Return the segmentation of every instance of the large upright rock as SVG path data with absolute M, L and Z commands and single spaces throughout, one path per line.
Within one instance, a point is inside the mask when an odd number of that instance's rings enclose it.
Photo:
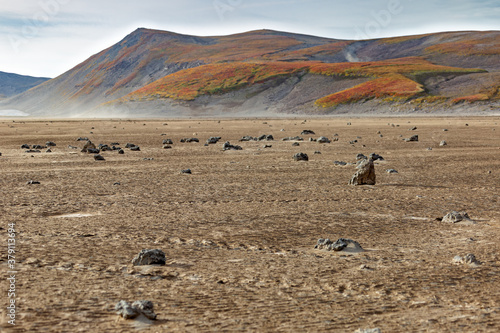
M 360 161 L 356 168 L 358 169 L 349 182 L 349 185 L 376 185 L 376 178 L 374 165 L 373 160 L 370 156 L 370 158 L 366 159 Z

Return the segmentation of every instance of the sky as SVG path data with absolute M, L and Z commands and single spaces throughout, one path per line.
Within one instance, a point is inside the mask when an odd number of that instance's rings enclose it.
M 366 39 L 448 31 L 481 30 L 500 30 L 500 1 L 496 0 L 418 0 L 309 0 L 305 1 L 297 0 L 283 1 L 275 0 L 115 0 L 0 0 L 0 71 L 34 76 L 55 77 L 65 72 L 93 55 L 114 44 L 139 27 L 163 30 L 201 36 L 224 35 L 259 29 L 271 29 L 339 39 Z

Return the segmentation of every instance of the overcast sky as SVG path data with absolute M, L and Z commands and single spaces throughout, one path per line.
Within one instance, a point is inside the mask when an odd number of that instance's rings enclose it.
M 342 39 L 363 39 L 457 30 L 500 30 L 500 1 L 496 0 L 419 0 L 341 0 L 293 0 L 287 1 L 257 0 L 116 0 L 0 0 L 0 71 L 17 73 L 26 75 L 54 77 L 70 69 L 90 56 L 117 42 L 138 27 L 143 27 L 203 36 L 228 34 L 265 28 Z

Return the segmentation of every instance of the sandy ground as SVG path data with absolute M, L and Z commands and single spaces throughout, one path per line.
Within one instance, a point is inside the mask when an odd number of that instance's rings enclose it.
M 0 120 L 0 244 L 1 289 L 0 330 L 7 332 L 205 332 L 235 331 L 264 332 L 352 332 L 361 328 L 379 328 L 384 332 L 500 332 L 500 222 L 499 213 L 500 155 L 500 117 L 456 118 L 370 118 L 235 120 L 100 120 L 70 121 Z M 376 162 L 377 185 L 349 187 L 348 183 L 356 165 L 336 166 L 334 160 L 355 163 L 357 153 L 382 155 L 385 160 Z M 16 224 L 16 326 L 9 325 L 7 316 L 8 292 L 7 231 L 9 222 Z M 127 321 L 116 316 L 114 306 L 119 301 L 152 300 L 159 318 L 155 322 Z M 75 139 L 85 135 L 96 143 L 136 143 L 142 151 L 104 152 L 105 161 L 94 161 L 93 156 L 67 147 L 84 145 Z M 335 240 L 341 237 L 357 240 L 365 252 L 329 252 L 313 249 L 319 237 Z M 168 260 L 165 266 L 132 266 L 131 261 L 143 249 L 163 249 Z M 473 225 L 448 224 L 435 219 L 453 210 L 466 211 L 477 223 Z M 52 153 L 26 153 L 21 144 L 44 144 L 48 140 L 57 144 Z M 477 267 L 452 263 L 454 256 L 472 253 L 483 263 Z M 299 135 L 305 128 L 317 132 L 297 147 L 281 138 Z M 237 142 L 244 135 L 256 136 L 272 133 L 276 142 Z M 325 144 L 307 141 L 322 135 L 331 138 L 338 134 L 339 141 Z M 242 151 L 221 151 L 223 141 L 242 145 Z M 299 151 L 309 154 L 309 162 L 294 162 L 291 157 Z M 203 146 L 209 136 L 222 136 L 218 145 Z M 199 137 L 200 143 L 179 143 L 184 137 Z M 421 141 L 408 143 L 401 140 L 417 133 Z M 162 149 L 162 140 L 173 139 L 172 149 Z M 384 170 L 393 168 L 400 173 L 388 174 Z M 39 181 L 40 185 L 26 185 L 29 180 Z M 188 167 L 192 175 L 179 173 Z M 449 145 L 438 146 L 445 139 Z

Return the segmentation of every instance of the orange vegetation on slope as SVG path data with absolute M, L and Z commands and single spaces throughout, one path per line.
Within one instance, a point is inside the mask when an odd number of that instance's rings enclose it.
M 205 65 L 190 69 L 183 70 L 167 76 L 127 95 L 121 100 L 147 100 L 161 98 L 168 98 L 184 100 L 192 100 L 201 95 L 223 93 L 281 76 L 288 76 L 300 73 L 308 73 L 322 75 L 334 75 L 346 77 L 372 77 L 373 80 L 343 91 L 325 97 L 317 101 L 316 105 L 324 107 L 332 107 L 338 104 L 351 102 L 369 98 L 392 97 L 411 97 L 424 91 L 421 85 L 409 78 L 420 73 L 467 72 L 477 72 L 477 70 L 434 65 L 420 58 L 403 58 L 388 61 L 357 63 L 340 63 L 330 64 L 318 62 L 284 62 L 280 61 L 268 62 L 239 62 Z
M 296 63 L 277 62 L 261 63 L 246 63 L 234 62 L 236 63 L 214 64 L 205 65 L 190 69 L 183 70 L 167 76 L 131 93 L 124 98 L 129 99 L 168 98 L 176 99 L 191 100 L 201 95 L 208 94 L 214 94 L 226 92 L 252 84 L 262 82 L 274 77 L 282 75 L 289 75 L 300 71 L 306 69 L 306 66 L 300 66 Z
M 477 55 L 498 55 L 500 52 L 500 33 L 496 32 L 480 32 L 473 35 L 468 35 L 459 40 L 442 43 L 427 47 L 425 50 L 430 53 L 453 53 L 464 56 Z
M 394 98 L 411 97 L 424 91 L 423 86 L 412 80 L 411 80 L 400 74 L 393 74 L 385 76 L 357 85 L 354 87 L 326 96 L 316 101 L 315 104 L 322 107 L 332 107 L 339 104 L 355 102 L 366 99 L 375 98 L 396 97 Z

